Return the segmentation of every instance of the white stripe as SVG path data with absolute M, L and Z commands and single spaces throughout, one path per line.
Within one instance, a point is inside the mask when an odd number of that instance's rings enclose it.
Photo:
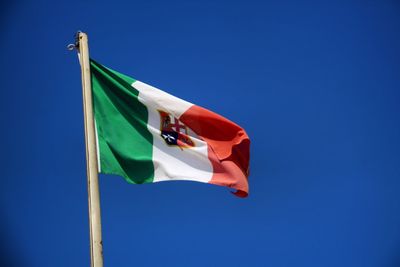
M 174 115 L 176 118 L 183 114 L 192 104 L 168 94 L 146 84 L 139 82 L 135 82 L 131 85 L 139 91 L 139 101 L 146 105 L 149 115 L 147 127 L 153 136 L 153 162 L 155 171 L 154 182 L 170 180 L 190 180 L 208 183 L 213 175 L 213 168 L 211 163 L 208 158 L 208 151 L 207 144 L 197 136 L 194 132 L 189 129 L 188 134 L 195 144 L 195 147 L 185 148 L 181 148 L 177 146 L 168 146 L 161 136 L 160 123 L 160 115 L 158 110 L 162 110 Z
M 96 145 L 97 162 L 98 164 L 98 173 L 102 172 L 101 171 L 100 156 L 100 151 L 98 138 L 98 134 L 96 121 L 94 118 L 95 129 Z
M 178 118 L 189 108 L 194 105 L 192 103 L 185 101 L 158 89 L 154 87 L 139 81 L 133 82 L 132 86 L 140 92 L 140 96 L 142 99 L 151 100 L 151 106 L 156 109 L 161 109 L 173 115 Z

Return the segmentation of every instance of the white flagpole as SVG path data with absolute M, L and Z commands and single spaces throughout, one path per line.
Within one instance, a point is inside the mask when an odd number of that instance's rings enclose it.
M 101 219 L 100 202 L 98 176 L 98 167 L 96 145 L 95 127 L 93 110 L 91 84 L 90 65 L 89 57 L 88 40 L 86 33 L 78 32 L 76 46 L 80 53 L 81 73 L 82 77 L 83 97 L 84 120 L 85 132 L 86 156 L 88 192 L 89 215 L 90 237 L 91 267 L 103 267 L 102 235 L 101 230 Z

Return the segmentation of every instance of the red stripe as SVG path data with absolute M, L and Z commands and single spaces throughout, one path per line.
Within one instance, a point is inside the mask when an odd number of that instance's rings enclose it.
M 215 113 L 198 106 L 194 105 L 180 116 L 179 120 L 183 122 L 208 144 L 208 155 L 213 167 L 214 173 L 210 183 L 229 187 L 238 190 L 234 194 L 240 197 L 246 197 L 248 193 L 249 154 L 250 141 L 245 131 L 241 127 L 221 116 Z

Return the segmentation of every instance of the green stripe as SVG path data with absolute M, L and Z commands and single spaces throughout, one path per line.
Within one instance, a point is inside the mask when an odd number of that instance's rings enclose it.
M 91 74 L 92 82 L 93 102 L 100 153 L 100 157 L 101 173 L 110 174 L 114 174 L 122 176 L 130 183 L 148 183 L 153 181 L 154 175 L 154 167 L 152 161 L 152 157 L 153 137 L 147 128 L 148 114 L 147 108 L 138 99 L 139 92 L 130 85 L 136 80 L 107 68 L 91 59 Z

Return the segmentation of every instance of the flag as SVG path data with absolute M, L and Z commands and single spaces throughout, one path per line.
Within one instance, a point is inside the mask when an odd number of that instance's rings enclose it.
M 240 126 L 217 114 L 169 94 L 156 88 L 110 69 L 91 59 L 91 71 L 93 106 L 95 120 L 99 169 L 99 173 L 120 175 L 125 178 L 127 182 L 137 184 L 177 180 L 196 181 L 229 187 L 235 190 L 234 194 L 240 197 L 246 197 L 248 193 L 249 153 L 250 141 L 247 134 Z

